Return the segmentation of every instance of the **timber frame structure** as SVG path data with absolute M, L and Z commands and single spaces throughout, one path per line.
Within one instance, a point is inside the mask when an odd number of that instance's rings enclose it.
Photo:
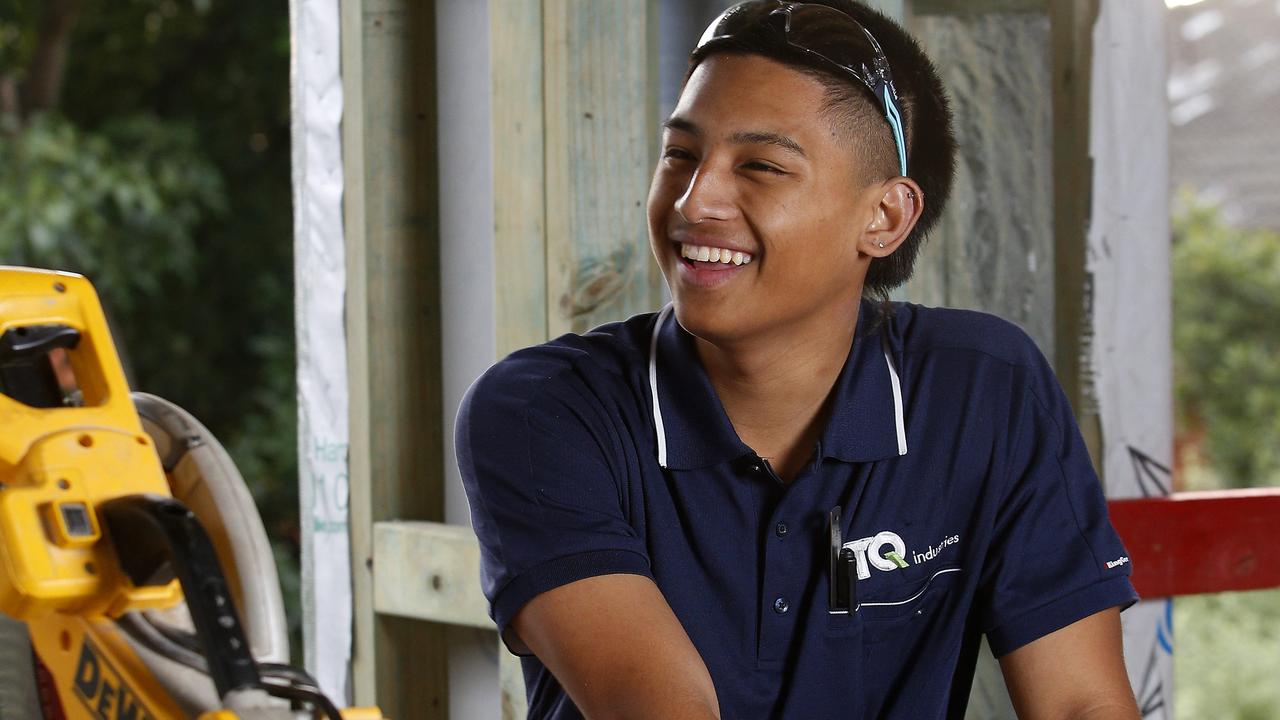
M 353 685 L 356 704 L 379 704 L 389 718 L 448 718 L 447 625 L 492 629 L 477 580 L 480 554 L 470 527 L 444 524 L 444 420 L 440 375 L 443 355 L 440 253 L 436 17 L 441 0 L 350 0 L 341 4 L 347 315 L 350 410 L 350 529 L 354 616 Z M 662 279 L 648 256 L 644 205 L 657 140 L 657 61 L 659 0 L 489 0 L 491 130 L 495 360 L 512 350 L 659 306 Z M 883 0 L 879 4 L 925 38 L 942 43 L 955 29 L 1024 41 L 1034 62 L 1003 81 L 1036 97 L 1007 122 L 1032 128 L 1026 144 L 1005 166 L 974 163 L 976 196 L 1009 194 L 1030 227 L 992 228 L 993 254 L 1018 260 L 1007 270 L 991 269 L 990 257 L 926 251 L 908 296 L 928 303 L 987 308 L 1023 323 L 1053 361 L 1097 462 L 1104 439 L 1082 359 L 1088 324 L 1086 255 L 1093 167 L 1090 157 L 1090 78 L 1093 31 L 1101 0 Z M 518 659 L 499 650 L 503 718 L 523 717 L 525 700 Z M 960 197 L 941 230 L 945 238 L 988 219 L 964 214 L 975 205 Z M 979 153 L 1008 138 L 962 135 L 968 151 Z M 1118 518 L 1161 523 L 1159 512 L 1130 505 Z M 1158 587 L 1172 593 L 1225 586 L 1172 582 Z M 990 56 L 983 61 L 1000 66 L 1010 56 Z

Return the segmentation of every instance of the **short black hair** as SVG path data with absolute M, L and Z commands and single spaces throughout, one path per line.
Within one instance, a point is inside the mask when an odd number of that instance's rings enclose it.
M 910 279 L 918 252 L 939 219 L 951 191 L 955 170 L 957 148 L 949 102 L 936 67 L 916 40 L 895 21 L 855 0 L 810 0 L 814 4 L 828 6 L 851 16 L 877 39 L 889 63 L 902 110 L 909 175 L 920 187 L 924 196 L 924 208 L 915 228 L 891 256 L 873 259 L 864 282 L 864 294 L 887 299 L 889 292 Z M 769 32 L 712 41 L 692 52 L 685 81 L 703 60 L 717 54 L 754 54 L 778 61 L 818 79 L 826 87 L 826 110 L 837 126 L 847 130 L 866 171 L 861 183 L 877 182 L 900 174 L 898 160 L 890 127 L 864 85 L 783 43 Z

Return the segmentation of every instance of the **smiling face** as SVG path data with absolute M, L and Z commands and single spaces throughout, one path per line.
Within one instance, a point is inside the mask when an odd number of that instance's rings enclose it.
M 765 336 L 800 323 L 817 327 L 855 315 L 871 256 L 860 251 L 883 192 L 859 181 L 863 174 L 846 136 L 824 112 L 825 88 L 817 79 L 772 60 L 754 55 L 719 54 L 702 61 L 690 77 L 663 134 L 662 153 L 649 191 L 648 216 L 651 247 L 668 283 L 679 322 L 694 335 L 717 344 Z

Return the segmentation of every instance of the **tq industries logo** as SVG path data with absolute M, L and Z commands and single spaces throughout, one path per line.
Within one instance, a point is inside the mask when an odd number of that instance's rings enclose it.
M 868 579 L 871 575 L 871 567 L 887 573 L 912 565 L 905 559 L 910 556 L 915 565 L 923 564 L 940 556 L 945 549 L 958 543 L 960 535 L 949 535 L 936 545 L 931 546 L 922 552 L 908 553 L 905 541 L 899 534 L 886 530 L 869 537 L 862 538 L 844 543 L 843 547 L 852 550 L 855 556 L 858 579 Z

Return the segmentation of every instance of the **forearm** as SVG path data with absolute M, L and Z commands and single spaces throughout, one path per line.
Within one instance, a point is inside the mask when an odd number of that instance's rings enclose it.
M 1012 701 L 1020 720 L 1139 720 L 1140 715 L 1124 666 L 1118 608 L 1111 608 L 1088 617 L 1043 637 L 1002 657 L 1001 666 Z
M 658 687 L 642 688 L 636 687 L 614 693 L 601 693 L 606 699 L 604 704 L 608 707 L 586 710 L 579 706 L 587 720 L 720 720 L 719 709 L 697 693 L 689 692 L 687 688 L 682 691 L 674 691 Z
M 513 627 L 557 680 L 583 715 L 590 720 L 720 720 L 716 691 L 707 667 L 653 581 L 643 576 L 620 574 L 588 578 L 549 591 L 533 599 L 514 619 Z
M 1063 720 L 1139 720 L 1141 716 L 1132 698 L 1107 701 L 1101 701 L 1066 716 Z
M 1019 720 L 1140 720 L 1141 716 L 1133 698 L 1095 698 L 1074 706 L 1064 703 L 1053 709 L 1042 707 L 1031 709 L 1015 706 L 1016 714 Z
M 713 684 L 700 660 L 695 664 L 677 657 L 668 662 L 644 663 L 638 666 L 630 663 L 614 665 L 628 669 L 588 680 L 580 673 L 564 688 L 588 720 L 719 720 L 720 716 Z

